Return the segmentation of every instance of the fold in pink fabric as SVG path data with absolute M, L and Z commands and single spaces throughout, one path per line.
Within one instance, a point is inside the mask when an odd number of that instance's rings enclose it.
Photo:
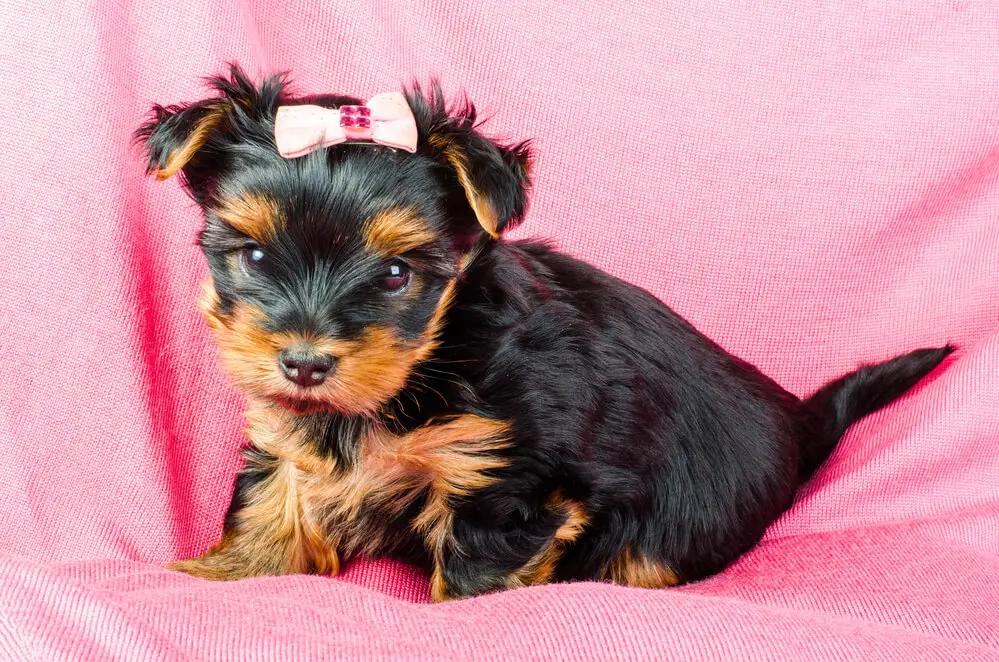
M 0 143 L 4 144 L 0 213 L 0 660 L 196 659 L 759 660 L 999 659 L 999 194 L 999 6 L 991 2 L 895 3 L 680 3 L 448 2 L 429 0 L 262 3 L 236 0 L 50 2 L 44 10 L 0 0 Z M 207 268 L 194 243 L 202 219 L 176 183 L 148 180 L 129 137 L 151 104 L 199 100 L 202 80 L 234 58 L 254 74 L 289 70 L 300 93 L 344 93 L 361 98 L 436 74 L 453 97 L 464 89 L 488 119 L 483 129 L 504 141 L 533 138 L 537 157 L 531 210 L 517 237 L 541 237 L 651 291 L 723 345 L 801 396 L 859 363 L 950 340 L 961 348 L 936 374 L 893 406 L 857 424 L 760 545 L 719 577 L 673 590 L 649 591 L 592 583 L 523 589 L 445 605 L 429 605 L 426 577 L 398 563 L 358 561 L 340 577 L 277 577 L 218 585 L 165 571 L 162 563 L 202 552 L 218 538 L 239 458 L 242 398 L 226 381 L 195 303 Z

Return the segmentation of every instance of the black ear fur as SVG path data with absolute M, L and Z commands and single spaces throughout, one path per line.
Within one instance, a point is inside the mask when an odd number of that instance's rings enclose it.
M 208 87 L 217 92 L 217 96 L 197 102 L 167 106 L 154 105 L 149 118 L 135 133 L 133 138 L 144 147 L 147 158 L 147 172 L 162 180 L 181 172 L 185 187 L 198 203 L 204 202 L 217 175 L 226 164 L 225 146 L 240 140 L 253 140 L 273 142 L 273 137 L 261 128 L 261 118 L 273 117 L 287 84 L 283 75 L 270 77 L 258 88 L 236 64 L 231 64 L 228 77 L 218 76 L 208 79 Z
M 526 210 L 530 180 L 530 147 L 528 141 L 505 146 L 489 139 L 477 131 L 477 113 L 473 104 L 466 99 L 448 109 L 440 85 L 434 80 L 429 91 L 425 92 L 416 84 L 406 91 L 407 100 L 413 111 L 418 125 L 420 150 L 449 165 L 453 170 L 481 227 L 494 238 L 519 224 Z
M 143 144 L 147 155 L 146 171 L 161 180 L 167 179 L 178 173 L 182 173 L 185 186 L 197 201 L 203 201 L 210 159 L 205 158 L 206 146 L 214 132 L 218 130 L 226 112 L 226 103 L 219 98 L 188 104 L 164 107 L 158 105 L 153 107 L 150 119 L 139 128 L 135 135 L 136 140 Z

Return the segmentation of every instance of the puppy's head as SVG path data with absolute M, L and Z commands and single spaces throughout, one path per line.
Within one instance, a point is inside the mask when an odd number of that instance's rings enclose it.
M 351 414 L 373 414 L 402 389 L 417 365 L 432 354 L 466 254 L 479 237 L 496 237 L 520 221 L 526 202 L 528 149 L 523 144 L 505 148 L 487 139 L 475 129 L 475 110 L 470 104 L 449 111 L 436 84 L 427 94 L 417 87 L 405 93 L 417 123 L 418 141 L 415 154 L 369 143 L 346 143 L 315 150 L 298 158 L 283 158 L 278 152 L 273 134 L 278 107 L 308 103 L 332 107 L 361 104 L 357 99 L 335 96 L 292 98 L 282 77 L 271 78 L 258 87 L 234 66 L 229 77 L 211 80 L 216 96 L 188 105 L 154 108 L 151 119 L 136 134 L 147 150 L 149 171 L 163 180 L 179 173 L 188 192 L 204 211 L 206 223 L 199 239 L 213 275 L 202 308 L 216 334 L 224 364 L 236 382 L 254 397 L 279 403 L 297 412 L 335 411 Z

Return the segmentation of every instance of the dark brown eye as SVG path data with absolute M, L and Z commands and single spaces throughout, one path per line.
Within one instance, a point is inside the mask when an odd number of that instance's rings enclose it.
M 385 273 L 379 282 L 381 288 L 388 292 L 400 292 L 406 288 L 410 281 L 411 275 L 411 271 L 408 265 L 400 260 L 396 260 L 388 264 Z
M 244 269 L 248 272 L 256 270 L 266 258 L 266 253 L 258 246 L 252 245 L 243 248 L 240 254 L 240 259 Z

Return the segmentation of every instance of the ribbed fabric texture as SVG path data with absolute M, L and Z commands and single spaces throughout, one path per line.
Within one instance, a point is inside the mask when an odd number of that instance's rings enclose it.
M 291 659 L 853 660 L 999 659 L 999 66 L 999 5 L 993 2 L 633 2 L 340 0 L 35 3 L 0 0 L 0 220 L 0 659 L 78 660 Z M 922 346 L 955 342 L 961 349 L 930 379 L 892 407 L 859 423 L 760 546 L 722 576 L 676 590 L 646 591 L 587 584 L 526 589 L 445 605 L 428 605 L 426 578 L 388 562 L 354 564 L 341 578 L 287 577 L 217 585 L 164 571 L 161 563 L 202 552 L 218 538 L 239 456 L 242 398 L 228 386 L 195 305 L 206 267 L 193 243 L 201 218 L 177 184 L 148 181 L 129 137 L 151 104 L 196 100 L 204 94 L 199 78 L 221 71 L 224 60 L 237 60 L 254 74 L 289 69 L 302 92 L 336 91 L 365 96 L 438 74 L 449 93 L 466 90 L 489 119 L 484 129 L 500 138 L 536 140 L 533 206 L 517 237 L 543 237 L 656 294 L 717 341 L 801 395 L 854 366 Z

